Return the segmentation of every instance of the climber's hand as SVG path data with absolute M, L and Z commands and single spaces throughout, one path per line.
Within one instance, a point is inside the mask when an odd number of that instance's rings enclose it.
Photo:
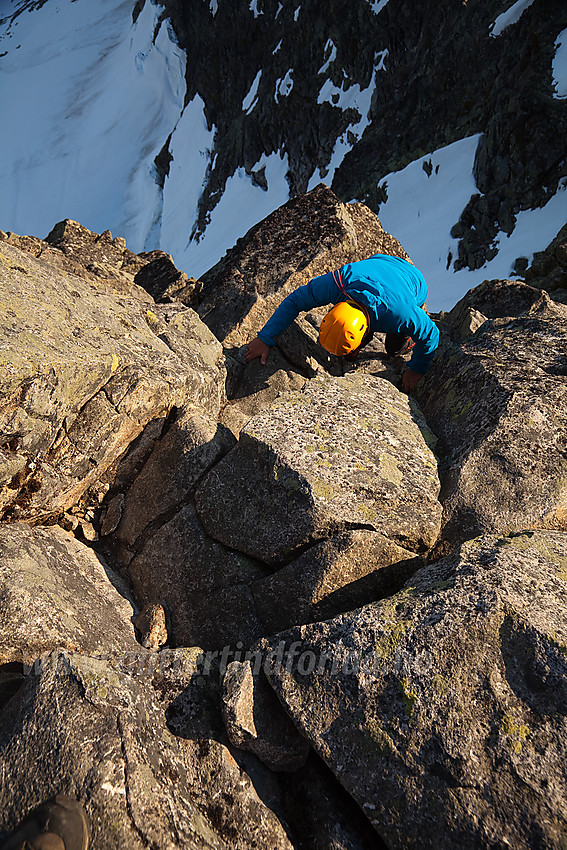
M 269 351 L 269 346 L 258 337 L 257 337 L 249 343 L 246 350 L 245 357 L 246 364 L 250 362 L 259 356 L 262 365 L 266 365 L 266 362 Z
M 403 390 L 407 393 L 412 393 L 419 381 L 423 378 L 423 374 L 414 371 L 408 368 L 405 371 L 402 377 L 402 384 Z

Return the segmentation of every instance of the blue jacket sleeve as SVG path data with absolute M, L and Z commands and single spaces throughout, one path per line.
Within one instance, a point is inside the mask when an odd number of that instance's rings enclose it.
M 424 373 L 428 370 L 439 343 L 439 331 L 436 325 L 422 308 L 416 306 L 408 317 L 404 320 L 410 335 L 415 343 L 412 356 L 408 364 L 409 368 L 418 373 Z
M 341 293 L 333 279 L 332 273 L 328 273 L 321 276 L 315 277 L 307 284 L 300 287 L 285 298 L 262 329 L 258 332 L 258 337 L 269 346 L 274 346 L 275 338 L 287 328 L 295 319 L 300 312 L 304 312 L 316 307 L 340 301 Z

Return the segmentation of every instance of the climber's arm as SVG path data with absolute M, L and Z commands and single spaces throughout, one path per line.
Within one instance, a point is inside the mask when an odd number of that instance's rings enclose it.
M 300 287 L 285 298 L 264 326 L 259 332 L 257 337 L 249 343 L 246 353 L 246 361 L 249 362 L 257 357 L 261 357 L 261 362 L 265 364 L 269 348 L 275 344 L 275 338 L 287 328 L 295 319 L 300 312 L 305 312 L 316 307 L 336 302 L 341 293 L 333 279 L 332 272 L 314 278 L 307 284 Z
M 439 343 L 439 330 L 424 309 L 416 307 L 406 323 L 408 332 L 415 344 L 408 368 L 412 371 L 421 374 L 427 373 Z

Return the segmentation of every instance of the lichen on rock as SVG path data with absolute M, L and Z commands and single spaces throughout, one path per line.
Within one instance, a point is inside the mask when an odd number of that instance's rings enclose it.
M 565 530 L 565 502 L 564 447 L 567 431 L 565 412 L 565 375 L 567 371 L 567 308 L 550 300 L 545 293 L 511 284 L 511 300 L 517 304 L 520 296 L 525 306 L 516 309 L 517 317 L 488 319 L 474 335 L 453 348 L 451 356 L 445 359 L 438 358 L 417 394 L 420 405 L 437 437 L 444 502 L 444 536 L 454 542 L 485 532 L 508 532 L 533 527 L 547 527 Z M 475 291 L 488 313 L 491 288 L 484 285 L 466 296 L 465 301 L 475 304 Z M 498 284 L 496 291 L 506 304 L 506 286 Z
M 441 344 L 431 371 L 410 398 L 399 390 L 402 359 L 384 360 L 379 335 L 353 364 L 326 356 L 317 342 L 317 312 L 301 318 L 281 336 L 267 366 L 244 363 L 242 346 L 284 296 L 308 277 L 375 250 L 407 256 L 364 205 L 342 203 L 321 186 L 273 214 L 249 233 L 201 282 L 191 282 L 163 255 L 131 255 L 121 238 L 94 234 L 67 219 L 45 241 L 0 233 L 0 268 L 6 307 L 0 327 L 0 509 L 0 582 L 2 754 L 0 838 L 41 797 L 67 789 L 84 802 L 99 846 L 289 847 L 293 846 L 396 847 L 559 846 L 565 829 L 567 506 L 564 387 L 567 313 L 542 290 L 516 282 L 488 281 L 470 292 L 450 314 L 440 314 Z
M 361 806 L 389 847 L 454 847 L 457 835 L 459 847 L 489 846 L 495 839 L 517 847 L 560 846 L 567 823 L 565 775 L 567 686 L 567 584 L 564 577 L 567 536 L 562 532 L 532 531 L 507 537 L 485 536 L 465 544 L 454 556 L 418 571 L 399 594 L 326 622 L 291 630 L 261 644 L 266 656 L 282 641 L 286 646 L 282 662 L 269 667 L 268 678 L 289 714 Z M 307 672 L 300 659 L 311 653 L 320 663 Z
M 147 321 L 147 301 L 134 296 L 111 294 L 77 275 L 72 275 L 29 255 L 7 242 L 0 242 L 2 289 L 5 306 L 0 329 L 1 353 L 0 412 L 4 451 L 14 452 L 14 474 L 5 484 L 0 498 L 5 510 L 15 507 L 17 519 L 46 519 L 71 508 L 108 467 L 120 457 L 151 420 L 165 416 L 189 396 L 216 416 L 224 396 L 225 367 L 220 346 L 194 312 L 180 306 L 153 306 L 162 327 L 158 333 Z
M 245 425 L 236 447 L 207 475 L 197 492 L 197 509 L 207 531 L 218 539 L 269 564 L 280 563 L 307 545 L 346 528 L 372 528 L 407 549 L 420 552 L 434 545 L 438 533 L 441 509 L 437 499 L 439 488 L 436 460 L 419 430 L 422 420 L 407 399 L 384 380 L 355 374 L 340 378 L 324 377 L 311 380 L 302 391 L 284 393 Z

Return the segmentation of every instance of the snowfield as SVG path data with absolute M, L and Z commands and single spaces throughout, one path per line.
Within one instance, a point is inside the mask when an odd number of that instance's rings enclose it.
M 158 22 L 163 7 L 147 0 L 135 24 L 132 19 L 133 0 L 48 0 L 39 10 L 23 0 L 0 0 L 0 108 L 4 131 L 0 138 L 0 229 L 44 237 L 57 221 L 71 217 L 96 232 L 107 230 L 125 237 L 129 248 L 136 252 L 160 248 L 171 254 L 177 266 L 196 278 L 213 265 L 249 228 L 289 199 L 286 150 L 262 157 L 253 170 L 265 169 L 268 191 L 256 186 L 242 168 L 230 177 L 201 239 L 195 237 L 197 208 L 205 178 L 211 168 L 216 128 L 207 126 L 203 102 L 198 95 L 184 107 L 187 56 L 179 47 L 167 21 Z M 499 255 L 479 271 L 454 271 L 451 264 L 458 252 L 450 231 L 475 188 L 471 169 L 479 137 L 470 137 L 433 152 L 379 182 L 387 187 L 388 199 L 378 214 L 385 228 L 397 236 L 430 283 L 430 309 L 449 309 L 467 290 L 485 278 L 509 277 L 514 259 L 544 249 L 567 219 L 567 191 L 564 186 L 544 209 L 521 213 L 512 236 L 499 235 Z M 338 109 L 355 108 L 360 117 L 337 139 L 329 168 L 312 173 L 310 189 L 323 179 L 330 185 L 336 168 L 366 127 L 372 94 L 388 61 L 387 49 L 376 53 L 373 80 L 365 90 L 356 85 L 337 86 L 326 76 L 336 56 L 335 44 L 329 40 L 319 69 L 319 103 L 326 101 Z M 556 97 L 567 97 L 567 38 L 564 31 L 557 40 L 553 71 Z M 494 22 L 491 33 L 495 37 L 513 24 L 531 2 L 520 0 Z M 172 160 L 163 188 L 159 185 L 154 161 L 169 136 Z M 262 72 L 260 68 L 241 106 L 246 114 L 255 109 Z M 288 96 L 293 86 L 294 68 L 290 68 L 272 95 L 277 99 Z M 368 0 L 377 15 L 388 0 Z M 249 4 L 254 15 L 263 14 L 255 0 Z M 218 0 L 210 0 L 211 14 L 218 10 Z
M 552 65 L 553 81 L 556 98 L 567 98 L 567 29 L 564 29 L 557 38 L 555 44 L 555 53 Z
M 510 8 L 498 16 L 490 28 L 489 32 L 492 37 L 498 37 L 506 29 L 519 21 L 524 11 L 532 5 L 535 0 L 517 0 Z
M 1 135 L 0 154 L 4 166 L 0 180 L 0 228 L 44 237 L 56 221 L 72 217 L 98 233 L 106 229 L 125 237 L 132 251 L 144 251 L 158 211 L 161 196 L 155 181 L 154 159 L 181 115 L 185 90 L 185 55 L 175 43 L 167 23 L 162 24 L 154 45 L 152 39 L 161 8 L 147 3 L 134 26 L 132 22 L 132 0 L 49 0 L 41 9 L 23 12 L 10 27 L 2 27 L 0 65 L 3 81 L 0 98 L 4 126 L 11 129 Z M 0 9 L 2 17 L 15 6 L 3 0 Z
M 478 270 L 454 270 L 452 265 L 458 254 L 457 240 L 452 238 L 450 232 L 471 195 L 478 192 L 472 174 L 474 159 L 480 135 L 475 135 L 456 142 L 412 162 L 402 170 L 388 175 L 379 184 L 387 189 L 388 201 L 380 206 L 379 217 L 383 227 L 397 237 L 427 280 L 430 294 L 427 307 L 433 311 L 450 308 L 466 291 L 487 279 L 507 279 L 512 277 L 512 268 L 516 258 L 526 256 L 531 261 L 534 252 L 545 249 L 567 219 L 567 180 L 545 207 L 520 213 L 514 230 L 510 236 L 501 232 L 497 240 L 498 255 Z

